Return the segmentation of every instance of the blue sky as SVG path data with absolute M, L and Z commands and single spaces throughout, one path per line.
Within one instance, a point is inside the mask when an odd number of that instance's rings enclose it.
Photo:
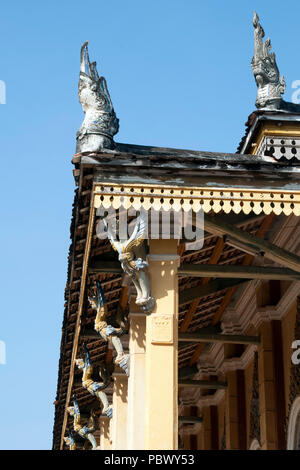
M 80 46 L 86 39 L 90 41 L 90 58 L 97 61 L 99 74 L 105 75 L 120 125 L 116 141 L 148 145 L 228 152 L 234 152 L 244 132 L 244 124 L 254 107 L 256 88 L 250 66 L 253 50 L 252 10 L 257 9 L 266 33 L 270 35 L 281 74 L 285 75 L 287 85 L 286 100 L 291 100 L 291 82 L 300 78 L 298 54 L 300 39 L 299 19 L 300 9 L 299 1 L 249 1 L 151 0 L 128 0 L 94 1 L 63 0 L 47 2 L 15 0 L 1 4 L 0 52 L 0 80 L 6 81 L 7 103 L 0 106 L 1 206 L 0 256 L 1 261 L 0 282 L 1 289 L 0 340 L 5 341 L 7 349 L 7 365 L 0 365 L 0 449 L 51 449 L 54 406 L 66 277 L 69 230 L 74 186 L 71 161 L 75 148 L 75 134 L 84 118 L 77 97 Z

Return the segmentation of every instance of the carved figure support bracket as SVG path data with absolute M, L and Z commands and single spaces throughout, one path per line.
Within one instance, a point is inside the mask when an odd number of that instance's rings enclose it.
M 82 426 L 81 422 L 80 414 L 80 410 L 75 396 L 73 396 L 73 406 L 67 407 L 67 413 L 74 418 L 74 422 L 73 427 L 75 432 L 81 437 L 88 440 L 91 444 L 94 451 L 98 448 L 95 437 L 92 433 L 94 432 L 95 428 L 95 419 L 92 411 L 87 426 Z
M 135 227 L 129 239 L 124 241 L 117 241 L 104 218 L 103 220 L 109 240 L 114 250 L 118 252 L 120 262 L 123 270 L 131 279 L 136 289 L 137 293 L 136 304 L 140 306 L 145 313 L 151 313 L 153 310 L 156 302 L 152 296 L 151 298 L 149 282 L 147 271 L 148 265 L 147 261 L 140 256 L 136 255 L 137 250 L 141 248 L 147 235 L 147 211 L 141 211 L 136 223 Z
M 102 413 L 111 418 L 113 412 L 112 408 L 109 404 L 108 399 L 106 394 L 103 390 L 107 387 L 109 382 L 108 377 L 107 370 L 102 366 L 102 372 L 101 377 L 103 381 L 102 383 L 94 381 L 92 377 L 93 375 L 93 367 L 88 348 L 84 343 L 83 347 L 85 354 L 85 359 L 76 359 L 75 362 L 78 368 L 83 371 L 82 380 L 82 386 L 94 396 L 95 396 L 101 401 L 103 406 Z
M 125 374 L 129 375 L 129 355 L 124 354 L 122 343 L 120 337 L 123 333 L 123 328 L 116 328 L 111 325 L 108 325 L 107 321 L 108 315 L 108 311 L 106 299 L 103 290 L 99 281 L 96 281 L 97 295 L 89 296 L 88 299 L 92 308 L 96 310 L 97 312 L 95 320 L 94 328 L 106 342 L 111 342 L 117 352 L 117 356 L 114 363 L 118 365 L 127 373 Z
M 73 433 L 72 432 L 70 429 L 67 429 L 67 431 L 69 435 L 68 437 L 64 437 L 64 439 L 65 443 L 69 446 L 69 450 L 76 450 L 77 448 Z

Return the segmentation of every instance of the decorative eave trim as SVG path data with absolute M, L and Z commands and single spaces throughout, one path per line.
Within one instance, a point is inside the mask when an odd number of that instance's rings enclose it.
M 206 213 L 212 212 L 216 213 L 223 211 L 227 213 L 233 212 L 237 214 L 242 212 L 248 214 L 252 211 L 256 214 L 263 213 L 267 215 L 273 212 L 277 215 L 282 214 L 289 215 L 291 214 L 300 215 L 300 191 L 294 190 L 261 190 L 245 188 L 182 187 L 165 185 L 113 184 L 104 183 L 102 184 L 96 184 L 94 188 L 95 199 L 94 203 L 96 208 L 102 207 L 106 209 L 112 207 L 115 209 L 122 207 L 128 209 L 132 207 L 137 210 L 143 208 L 148 211 L 149 209 L 170 211 L 171 209 L 177 212 L 181 210 L 187 212 L 191 210 L 198 213 L 201 209 Z
M 276 115 L 278 116 L 261 116 L 264 120 L 262 123 L 261 129 L 259 129 L 258 134 L 255 140 L 257 142 L 253 142 L 252 150 L 253 154 L 262 156 L 259 150 L 262 143 L 265 138 L 273 136 L 279 138 L 285 139 L 300 136 L 300 129 L 299 124 L 300 116 L 293 116 L 293 120 L 286 123 L 282 123 L 279 121 L 286 121 L 286 116 Z M 274 118 L 276 120 L 274 123 Z M 258 122 L 256 120 L 255 124 Z
M 257 115 L 250 129 L 239 153 L 242 154 L 246 154 L 246 151 L 257 129 L 258 123 L 263 122 L 263 125 L 267 121 L 280 121 L 278 122 L 284 121 L 288 123 L 288 125 L 294 126 L 294 124 L 300 121 L 300 115 L 289 113 L 283 110 L 272 115 L 270 114 L 266 114 Z M 256 143 L 254 143 L 254 147 L 250 152 L 256 154 L 256 147 L 263 135 L 267 135 L 267 131 L 263 128 L 255 139 Z M 274 130 L 271 131 L 274 132 Z

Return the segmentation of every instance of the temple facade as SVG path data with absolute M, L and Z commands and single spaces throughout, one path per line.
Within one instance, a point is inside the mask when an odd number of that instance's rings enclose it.
M 76 187 L 71 226 L 71 234 L 54 424 L 53 449 L 137 450 L 141 449 L 158 450 L 300 449 L 300 112 L 300 105 L 284 101 L 285 81 L 280 75 L 269 38 L 264 41 L 264 31 L 256 13 L 254 19 L 254 54 L 251 65 L 257 87 L 256 110 L 249 115 L 245 133 L 235 154 L 163 148 L 118 143 L 114 141 L 119 125 L 105 79 L 99 76 L 95 62 L 90 62 L 87 42 L 82 46 L 80 60 L 79 97 L 85 116 L 77 135 L 76 153 L 73 158 Z

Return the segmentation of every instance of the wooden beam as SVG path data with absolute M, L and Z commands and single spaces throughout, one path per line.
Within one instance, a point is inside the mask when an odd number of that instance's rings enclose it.
M 253 344 L 257 345 L 260 344 L 260 338 L 256 336 L 235 335 L 215 333 L 207 333 L 196 332 L 192 333 L 179 333 L 179 341 L 186 342 L 198 343 L 207 342 L 216 343 L 237 344 Z
M 221 265 L 199 264 L 192 265 L 184 264 L 178 270 L 178 275 L 185 275 L 195 277 L 206 277 L 208 276 L 216 278 L 235 278 L 250 279 L 283 280 L 300 280 L 300 275 L 299 273 L 287 268 L 253 266 L 227 265 Z
M 221 217 L 216 217 L 212 218 L 208 216 L 205 216 L 204 225 L 206 230 L 217 235 L 221 236 L 225 235 L 234 241 L 235 240 L 245 245 L 245 247 L 259 254 L 263 254 L 269 259 L 273 261 L 298 272 L 300 272 L 300 257 L 285 250 L 269 242 L 242 230 L 228 223 Z
M 178 382 L 178 387 L 183 388 L 193 388 L 214 389 L 224 389 L 228 386 L 226 382 L 216 381 L 197 380 L 179 379 Z
M 90 329 L 86 328 L 82 330 L 80 335 L 82 338 L 89 339 L 95 339 L 102 340 L 102 338 L 94 329 Z
M 186 289 L 179 293 L 179 304 L 181 305 L 195 300 L 195 299 L 199 300 L 202 298 L 215 293 L 249 281 L 249 279 L 217 279 L 211 282 L 198 286 L 192 288 Z M 187 327 L 186 329 L 180 328 L 180 331 L 186 331 Z M 186 319 L 185 325 L 188 323 Z
M 187 313 L 185 316 L 183 321 L 180 326 L 180 332 L 186 332 L 199 305 L 200 301 L 200 297 L 196 297 L 191 304 Z M 219 238 L 217 241 L 209 260 L 210 264 L 217 264 L 221 256 L 223 249 L 225 245 L 223 238 Z M 210 278 L 206 278 L 202 279 L 201 284 L 203 285 L 207 284 L 210 280 Z
M 179 415 L 178 420 L 180 423 L 189 424 L 201 423 L 203 422 L 203 418 L 202 417 L 188 416 L 180 416 Z
M 212 324 L 214 325 L 218 324 L 225 310 L 229 304 L 235 292 L 236 292 L 237 286 L 234 286 L 227 291 L 220 306 L 219 307 L 214 316 Z M 261 238 L 265 237 L 271 226 L 276 216 L 273 212 L 265 218 L 262 223 L 256 234 L 256 238 L 262 239 Z M 205 343 L 202 343 L 197 346 L 189 362 L 190 367 L 191 366 L 196 363 L 201 353 L 205 346 Z M 253 262 L 254 257 L 248 254 L 244 258 L 242 264 L 244 266 L 248 266 Z
M 90 274 L 99 273 L 114 273 L 118 274 L 123 273 L 123 271 L 119 262 L 117 261 L 105 261 L 98 260 L 91 262 L 88 271 Z
M 195 365 L 181 368 L 178 369 L 178 375 L 179 379 L 182 379 L 188 377 L 197 373 L 198 371 L 198 369 L 196 365 L 194 364 Z

